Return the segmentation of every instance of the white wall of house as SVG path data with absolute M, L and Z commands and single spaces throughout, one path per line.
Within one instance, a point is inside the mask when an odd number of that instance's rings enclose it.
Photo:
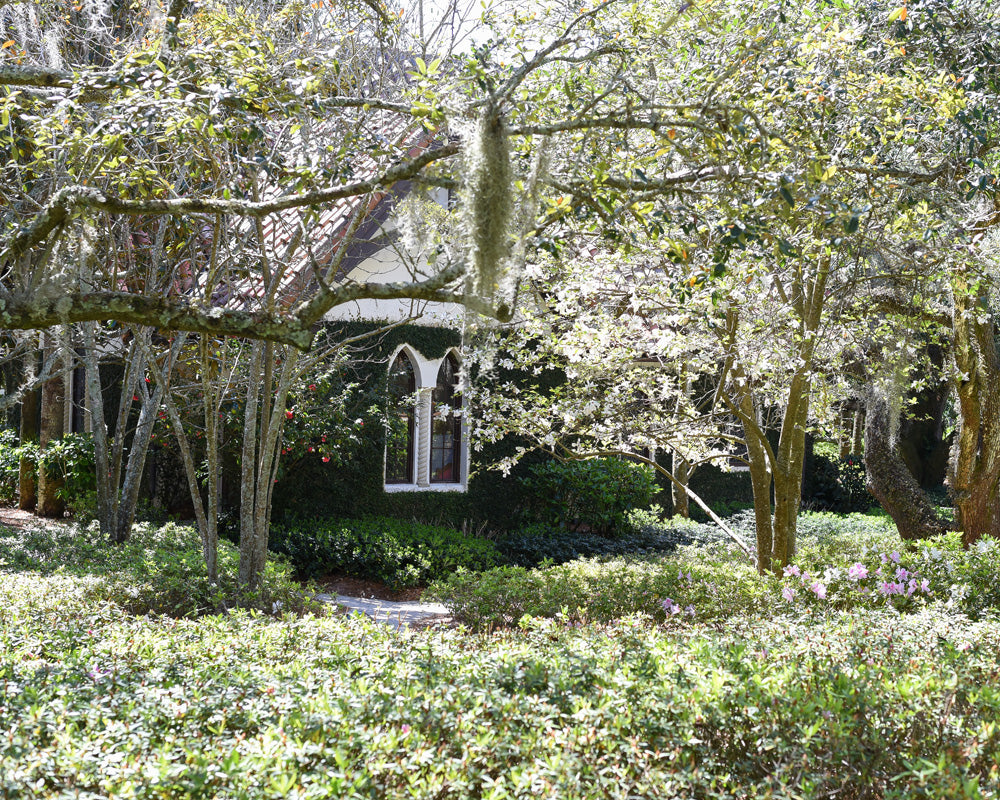
M 331 320 L 380 320 L 397 321 L 413 318 L 415 323 L 461 328 L 465 308 L 461 305 L 448 303 L 434 303 L 416 300 L 370 300 L 366 299 L 343 304 L 330 310 L 325 318 Z M 414 268 L 393 247 L 386 247 L 374 256 L 368 258 L 348 274 L 349 280 L 361 283 L 366 282 L 381 283 L 408 282 L 414 280 Z

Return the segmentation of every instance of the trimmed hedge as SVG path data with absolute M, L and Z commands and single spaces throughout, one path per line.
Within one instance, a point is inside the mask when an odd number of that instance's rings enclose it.
M 270 548 L 289 557 L 304 577 L 314 577 L 330 573 L 342 573 L 355 577 L 381 581 L 393 589 L 420 586 L 460 568 L 475 570 L 487 569 L 501 562 L 493 544 L 485 539 L 465 535 L 452 529 L 388 518 L 366 518 L 340 521 L 300 520 L 273 527 L 269 541 Z

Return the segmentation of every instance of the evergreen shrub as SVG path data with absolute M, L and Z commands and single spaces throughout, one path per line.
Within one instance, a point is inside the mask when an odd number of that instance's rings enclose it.
M 236 585 L 238 550 L 227 541 L 219 541 L 219 583 L 210 583 L 205 568 L 200 537 L 195 528 L 171 523 L 161 526 L 142 523 L 134 527 L 130 539 L 125 543 L 113 545 L 102 539 L 96 523 L 86 528 L 71 523 L 17 530 L 0 527 L 0 570 L 70 575 L 80 578 L 81 595 L 91 602 L 110 602 L 133 614 L 155 613 L 178 617 L 212 613 L 236 607 L 251 607 L 270 613 L 278 609 L 299 610 L 312 605 L 303 595 L 301 586 L 293 580 L 291 566 L 281 557 L 268 558 L 259 593 L 246 593 Z
M 653 471 L 649 466 L 615 458 L 596 458 L 587 460 L 547 461 L 533 466 L 528 477 L 520 481 L 529 490 L 523 515 L 527 522 L 576 531 L 586 531 L 602 535 L 617 535 L 626 531 L 628 514 L 633 509 L 648 507 L 657 489 Z
M 286 554 L 305 578 L 337 573 L 379 581 L 394 589 L 421 586 L 461 567 L 468 570 L 486 570 L 501 562 L 493 542 L 448 528 L 383 517 L 370 517 L 361 519 L 335 520 L 292 520 L 272 528 L 268 545 L 276 552 Z

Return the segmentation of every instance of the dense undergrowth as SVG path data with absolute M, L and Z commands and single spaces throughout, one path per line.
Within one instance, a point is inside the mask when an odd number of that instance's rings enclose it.
M 165 798 L 228 797 L 488 798 L 553 796 L 578 798 L 955 797 L 996 796 L 1000 751 L 1000 681 L 997 666 L 1000 626 L 938 609 L 902 615 L 890 608 L 818 615 L 808 612 L 663 630 L 643 616 L 576 628 L 559 620 L 526 622 L 512 633 L 480 637 L 459 631 L 393 633 L 359 618 L 291 617 L 275 621 L 241 612 L 193 619 L 130 616 L 114 603 L 88 601 L 77 577 L 7 574 L 0 592 L 0 793 L 11 798 L 74 796 Z
M 272 611 L 278 608 L 299 611 L 310 604 L 300 585 L 294 581 L 292 567 L 278 557 L 271 557 L 265 567 L 261 591 L 250 594 L 236 587 L 238 552 L 230 542 L 219 541 L 219 583 L 208 582 L 200 539 L 195 529 L 170 523 L 160 526 L 144 523 L 136 526 L 128 542 L 111 548 L 102 537 L 95 523 L 89 527 L 56 525 L 19 530 L 0 527 L 0 572 L 31 571 L 44 575 L 58 574 L 78 578 L 75 583 L 85 600 L 113 602 L 130 614 L 158 613 L 179 616 L 203 614 L 240 606 Z
M 0 534 L 0 797 L 279 798 L 529 797 L 606 798 L 920 798 L 1000 797 L 1000 621 L 997 614 L 1000 559 L 994 542 L 964 552 L 951 536 L 906 550 L 882 518 L 803 515 L 797 569 L 763 580 L 723 541 L 642 558 L 580 561 L 534 571 L 512 566 L 482 573 L 472 623 L 491 631 L 479 634 L 465 628 L 397 633 L 361 618 L 288 614 L 278 619 L 235 607 L 200 587 L 197 537 L 188 528 L 141 529 L 126 550 L 109 550 L 81 530 Z M 228 607 L 228 613 L 181 617 L 143 614 L 160 591 L 183 614 Z M 289 584 L 287 565 L 272 566 L 271 591 Z
M 532 569 L 512 565 L 480 573 L 459 571 L 429 586 L 429 596 L 445 601 L 459 620 L 479 631 L 515 625 L 523 615 L 554 618 L 560 614 L 576 621 L 608 621 L 631 613 L 645 613 L 658 620 L 671 619 L 725 620 L 739 615 L 750 617 L 810 609 L 815 611 L 889 608 L 908 613 L 935 603 L 977 619 L 1000 610 L 1000 545 L 988 539 L 965 551 L 956 533 L 904 547 L 887 517 L 858 514 L 806 513 L 800 516 L 798 552 L 795 565 L 787 568 L 782 576 L 758 576 L 750 561 L 731 543 L 701 525 L 690 525 L 684 531 L 699 544 L 676 547 L 672 552 L 573 560 Z M 752 542 L 752 516 L 744 512 L 730 519 L 731 526 Z M 676 522 L 665 526 L 665 531 L 674 530 Z

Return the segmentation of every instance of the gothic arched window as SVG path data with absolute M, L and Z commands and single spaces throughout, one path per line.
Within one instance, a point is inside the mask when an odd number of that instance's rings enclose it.
M 386 439 L 386 484 L 406 484 L 414 482 L 414 454 L 415 420 L 414 400 L 416 389 L 415 373 L 410 360 L 404 352 L 400 352 L 392 363 L 389 373 L 387 426 Z
M 432 394 L 432 422 L 430 456 L 430 483 L 461 483 L 461 450 L 462 442 L 461 397 L 456 391 L 458 379 L 458 361 L 450 352 L 443 362 L 438 372 L 437 383 Z

